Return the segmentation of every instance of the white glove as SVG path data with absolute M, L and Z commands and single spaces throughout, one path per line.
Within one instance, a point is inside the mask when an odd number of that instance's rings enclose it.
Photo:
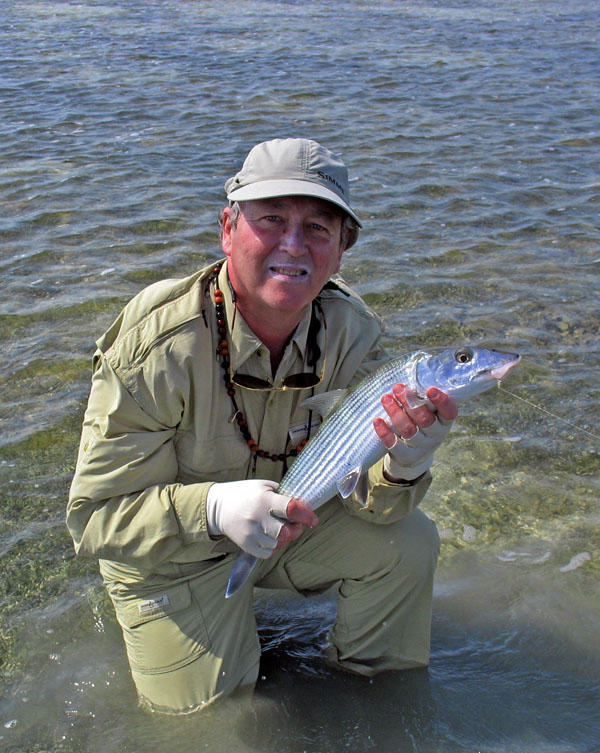
M 410 481 L 416 479 L 431 467 L 433 460 L 433 454 L 448 434 L 454 422 L 437 416 L 436 420 L 430 427 L 422 428 L 412 437 L 408 439 L 398 438 L 395 445 L 389 450 L 384 460 L 384 469 L 390 477 Z
M 285 522 L 287 506 L 291 498 L 276 493 L 277 483 L 273 481 L 256 479 L 214 484 L 209 488 L 206 505 L 207 528 L 210 536 L 225 535 L 242 549 L 257 558 L 268 558 L 277 545 L 277 538 Z

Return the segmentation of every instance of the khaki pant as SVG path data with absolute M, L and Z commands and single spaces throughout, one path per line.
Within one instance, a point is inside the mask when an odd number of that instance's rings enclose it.
M 101 561 L 101 570 L 122 627 L 132 674 L 140 697 L 155 710 L 170 713 L 190 713 L 243 685 L 253 687 L 258 674 L 260 648 L 252 605 L 253 585 L 265 588 L 290 588 L 306 595 L 324 590 L 338 582 L 338 614 L 331 631 L 327 659 L 342 668 L 369 676 L 385 669 L 402 669 L 428 665 L 433 578 L 440 544 L 434 523 L 418 509 L 405 518 L 389 525 L 374 525 L 348 515 L 335 499 L 318 510 L 320 522 L 314 530 L 306 530 L 300 539 L 257 565 L 246 584 L 229 599 L 223 598 L 235 555 L 189 564 L 172 563 L 150 576 L 120 563 Z

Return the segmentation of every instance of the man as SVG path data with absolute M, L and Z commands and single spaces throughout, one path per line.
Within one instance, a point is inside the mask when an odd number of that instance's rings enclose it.
M 382 398 L 385 418 L 374 421 L 374 429 L 389 452 L 369 473 L 369 496 L 365 508 L 354 497 L 333 499 L 314 513 L 301 502 L 277 494 L 276 486 L 314 428 L 315 417 L 299 405 L 307 397 L 354 383 L 389 358 L 381 346 L 381 322 L 342 281 L 330 279 L 339 269 L 343 252 L 356 241 L 360 223 L 349 204 L 347 171 L 341 160 L 316 142 L 304 139 L 278 139 L 254 146 L 239 173 L 225 184 L 229 205 L 222 211 L 222 248 L 226 259 L 184 279 L 157 283 L 136 296 L 97 344 L 92 386 L 68 508 L 68 523 L 78 553 L 100 558 L 100 569 L 122 627 L 132 674 L 142 701 L 157 712 L 190 713 L 239 687 L 253 687 L 261 655 L 252 608 L 253 586 L 290 589 L 308 595 L 338 584 L 338 613 L 325 650 L 328 663 L 362 675 L 428 664 L 432 585 L 439 544 L 435 526 L 417 507 L 430 483 L 429 465 L 457 413 L 453 400 L 434 389 L 427 393 L 434 408 L 408 409 L 401 384 Z M 231 567 L 240 548 L 261 558 L 247 583 L 229 600 L 224 595 Z

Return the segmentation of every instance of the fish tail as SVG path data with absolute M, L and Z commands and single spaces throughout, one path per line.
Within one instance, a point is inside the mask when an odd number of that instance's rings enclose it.
M 228 582 L 225 597 L 228 598 L 234 594 L 244 583 L 247 579 L 257 563 L 257 558 L 245 552 L 241 552 L 237 557 L 233 565 L 231 573 Z

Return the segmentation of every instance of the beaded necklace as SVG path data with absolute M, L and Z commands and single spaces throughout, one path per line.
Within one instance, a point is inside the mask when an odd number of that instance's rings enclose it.
M 217 355 L 221 360 L 221 367 L 223 371 L 223 379 L 227 393 L 231 400 L 234 411 L 234 415 L 232 421 L 235 420 L 244 439 L 255 457 L 265 458 L 275 462 L 285 462 L 288 458 L 297 456 L 307 443 L 308 437 L 304 439 L 297 445 L 286 453 L 270 453 L 262 449 L 252 437 L 244 415 L 238 405 L 235 397 L 236 391 L 230 377 L 230 357 L 226 315 L 223 292 L 218 288 L 217 280 L 222 264 L 215 266 L 210 276 L 209 283 L 214 285 L 214 295 L 217 329 L 219 337 L 219 342 L 217 346 Z

